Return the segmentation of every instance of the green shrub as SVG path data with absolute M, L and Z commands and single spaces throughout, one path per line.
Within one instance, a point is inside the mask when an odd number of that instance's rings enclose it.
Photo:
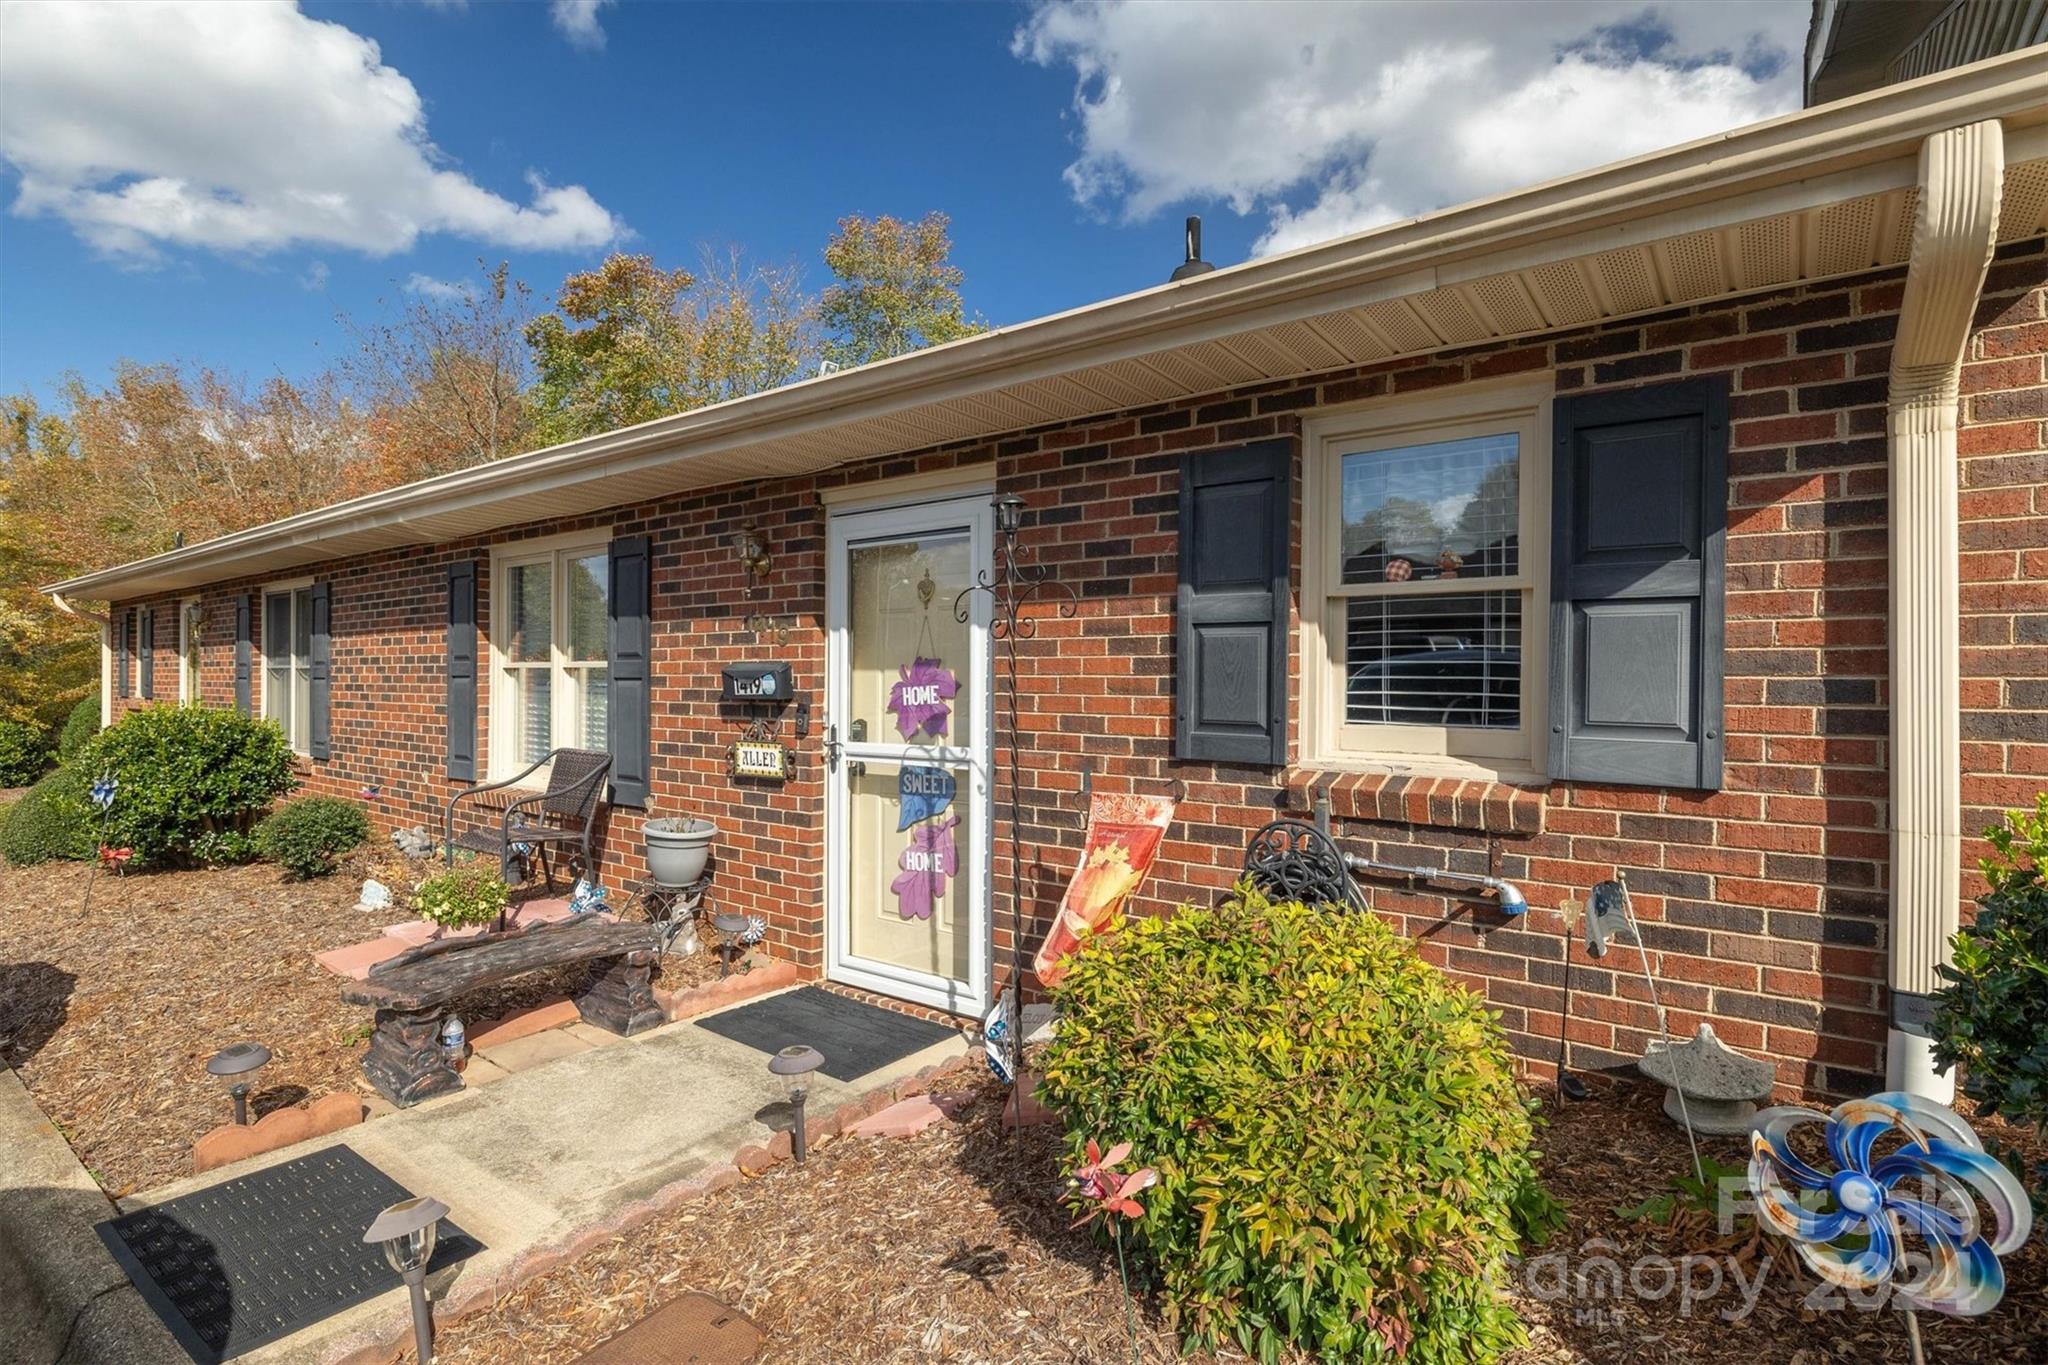
M 508 887 L 495 871 L 482 862 L 460 862 L 422 881 L 414 890 L 412 901 L 415 912 L 444 928 L 461 928 L 490 923 L 507 907 L 509 896 Z
M 1062 1024 L 1044 1059 L 1046 1097 L 1065 1117 L 1076 1164 L 1087 1139 L 1134 1144 L 1130 1166 L 1154 1166 L 1162 1179 L 1121 1235 L 1158 1272 L 1169 1320 L 1201 1346 L 1229 1340 L 1269 1362 L 1290 1342 L 1325 1360 L 1488 1360 L 1522 1340 L 1521 1325 L 1494 1285 L 1535 1185 L 1530 1108 L 1516 1084 L 1504 1035 L 1478 998 L 1420 959 L 1410 943 L 1374 916 L 1270 903 L 1243 889 L 1217 908 L 1183 907 L 1172 919 L 1131 921 L 1087 941 L 1056 993 Z
M 28 790 L 0 817 L 0 853 L 14 866 L 27 866 L 53 860 L 76 860 L 94 857 L 98 824 L 87 795 L 88 783 L 80 769 L 68 767 L 53 772 Z
M 108 842 L 131 847 L 138 864 L 185 865 L 237 861 L 248 856 L 250 831 L 269 805 L 296 785 L 292 755 L 280 727 L 233 711 L 189 705 L 135 709 L 87 743 L 74 764 L 91 777 L 112 776 L 119 786 L 108 818 Z
M 1950 940 L 1952 965 L 1936 969 L 1947 983 L 1935 992 L 1931 1031 L 1936 1041 L 1935 1060 L 1942 1072 L 1961 1062 L 1964 1092 L 1979 1103 L 1980 1111 L 2048 1132 L 2048 875 L 2048 793 L 2038 797 L 2034 812 L 2009 812 L 2001 826 L 1986 833 L 1995 851 L 1980 866 L 1989 885 L 1974 922 Z M 2036 1172 L 2038 1195 L 2048 1197 L 2048 1169 Z
M 332 872 L 341 856 L 365 843 L 371 832 L 366 812 L 354 803 L 333 797 L 311 796 L 288 803 L 264 819 L 255 830 L 255 845 L 264 857 L 281 865 L 292 877 L 309 878 Z
M 51 770 L 55 748 L 47 731 L 36 723 L 15 719 L 0 719 L 0 787 L 22 787 L 35 783 Z
M 72 707 L 61 727 L 58 742 L 58 755 L 61 762 L 71 762 L 100 729 L 100 700 L 96 693 L 83 698 Z

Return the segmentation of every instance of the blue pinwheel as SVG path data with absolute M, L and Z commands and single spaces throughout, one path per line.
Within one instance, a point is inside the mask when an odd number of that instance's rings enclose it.
M 2031 1209 L 2023 1186 L 2003 1165 L 1985 1153 L 1974 1131 L 1948 1108 L 1903 1092 L 1891 1092 L 1838 1105 L 1830 1114 L 1799 1106 L 1772 1107 L 1754 1116 L 1748 1181 L 1764 1226 L 1790 1239 L 1804 1263 L 1823 1279 L 1852 1291 L 1870 1291 L 1889 1284 L 1906 1307 L 1959 1316 L 1983 1315 L 2000 1302 L 2006 1284 L 1998 1257 L 2019 1248 L 2030 1234 Z M 1793 1151 L 1789 1136 L 1799 1124 L 1821 1122 L 1834 1174 L 1825 1174 Z M 1903 1280 L 1902 1234 L 1914 1233 L 1926 1249 L 1929 1265 L 1925 1275 Z M 1984 1237 L 1977 1198 L 1989 1209 L 1997 1225 L 1994 1237 Z M 1878 1142 L 1894 1131 L 1902 1140 L 1878 1155 Z
M 579 878 L 573 886 L 568 906 L 572 912 L 579 914 L 608 910 L 607 894 L 601 885 L 589 879 Z
M 117 780 L 111 775 L 106 775 L 94 782 L 89 789 L 89 795 L 93 804 L 103 813 L 109 811 L 113 803 L 118 787 Z

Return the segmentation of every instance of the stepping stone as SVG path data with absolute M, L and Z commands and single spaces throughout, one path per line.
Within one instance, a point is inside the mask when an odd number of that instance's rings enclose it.
M 920 1095 L 899 1101 L 853 1125 L 848 1132 L 850 1136 L 906 1138 L 919 1134 L 936 1123 L 947 1120 L 947 1115 L 929 1095 Z
M 762 1334 L 756 1325 L 743 1314 L 702 1293 L 690 1293 L 670 1302 L 612 1337 L 579 1359 L 578 1365 L 744 1365 L 755 1360 L 762 1345 Z
M 360 981 L 365 980 L 371 967 L 407 951 L 411 945 L 397 937 L 381 936 L 379 938 L 316 954 L 315 961 L 324 968 L 338 976 Z

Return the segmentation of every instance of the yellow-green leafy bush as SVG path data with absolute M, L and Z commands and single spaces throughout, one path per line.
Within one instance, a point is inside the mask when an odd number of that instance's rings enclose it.
M 1062 1023 L 1044 1061 L 1047 1098 L 1064 1114 L 1077 1161 L 1087 1138 L 1133 1143 L 1132 1163 L 1156 1167 L 1162 1180 L 1123 1236 L 1157 1270 L 1170 1320 L 1199 1344 L 1233 1340 L 1257 1358 L 1273 1361 L 1290 1342 L 1325 1360 L 1489 1360 L 1522 1339 L 1519 1321 L 1496 1290 L 1504 1257 L 1516 1247 L 1516 1207 L 1535 1189 L 1529 1108 L 1513 1076 L 1506 1038 L 1478 998 L 1420 959 L 1409 942 L 1374 916 L 1268 902 L 1243 890 L 1217 908 L 1184 907 L 1173 919 L 1129 921 L 1087 942 L 1056 994 Z
M 422 917 L 444 928 L 457 929 L 490 923 L 508 906 L 509 889 L 494 867 L 477 861 L 464 861 L 426 878 L 415 887 L 412 899 L 414 909 Z

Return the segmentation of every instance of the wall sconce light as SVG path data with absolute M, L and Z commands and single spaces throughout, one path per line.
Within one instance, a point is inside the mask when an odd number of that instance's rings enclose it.
M 792 1152 L 794 1160 L 800 1164 L 806 1160 L 806 1131 L 805 1108 L 812 1075 L 825 1061 L 823 1055 L 814 1048 L 802 1045 L 792 1045 L 781 1050 L 772 1057 L 769 1064 L 770 1073 L 782 1078 L 793 1109 Z
M 386 1207 L 362 1236 L 365 1243 L 380 1244 L 388 1264 L 406 1281 L 410 1295 L 419 1365 L 430 1365 L 433 1353 L 432 1317 L 425 1290 L 425 1273 L 435 1248 L 439 1221 L 449 1213 L 448 1206 L 429 1196 L 416 1196 Z
M 764 539 L 758 530 L 750 524 L 733 533 L 730 542 L 735 555 L 746 571 L 749 579 L 748 588 L 749 596 L 755 591 L 758 579 L 772 567 L 772 559 Z
M 206 1071 L 225 1085 L 234 1102 L 234 1122 L 245 1127 L 249 1122 L 247 1101 L 254 1073 L 270 1061 L 272 1054 L 264 1045 L 252 1042 L 239 1042 L 222 1049 L 209 1060 Z

